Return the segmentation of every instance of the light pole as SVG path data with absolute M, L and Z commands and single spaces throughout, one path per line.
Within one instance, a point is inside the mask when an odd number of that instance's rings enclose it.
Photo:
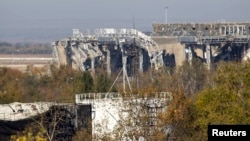
M 168 22 L 168 5 L 166 0 L 165 13 L 165 24 L 169 23 Z
M 167 18 L 169 18 L 167 16 L 168 12 L 167 14 L 168 10 L 168 6 L 166 6 L 165 9 L 165 24 L 169 23 L 168 22 Z

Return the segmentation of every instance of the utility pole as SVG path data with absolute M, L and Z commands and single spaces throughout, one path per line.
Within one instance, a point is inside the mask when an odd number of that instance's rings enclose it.
M 167 13 L 168 15 L 168 6 L 166 1 L 165 12 L 165 24 L 169 23 L 168 22 L 167 17 L 168 19 Z

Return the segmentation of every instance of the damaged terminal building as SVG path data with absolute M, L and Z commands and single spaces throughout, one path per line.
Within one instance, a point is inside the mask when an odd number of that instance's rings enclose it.
M 191 61 L 194 58 L 198 58 L 210 68 L 211 64 L 221 60 L 226 61 L 240 61 L 249 57 L 249 45 L 250 23 L 229 23 L 221 22 L 219 23 L 188 23 L 166 24 L 153 24 L 153 32 L 151 35 L 147 35 L 135 29 L 98 29 L 85 31 L 81 33 L 78 29 L 73 29 L 73 36 L 54 42 L 53 46 L 55 59 L 60 64 L 64 64 L 83 71 L 90 70 L 94 70 L 99 67 L 105 69 L 109 75 L 113 72 L 117 72 L 121 69 L 126 69 L 128 75 L 133 75 L 137 69 L 141 73 L 151 68 L 156 70 L 163 67 L 172 67 L 181 66 L 185 60 Z
M 131 75 L 136 72 L 131 68 L 133 68 L 142 72 L 147 70 L 150 66 L 157 69 L 163 65 L 162 52 L 155 41 L 151 39 L 151 37 L 137 30 L 133 29 L 98 29 L 91 31 L 81 33 L 78 29 L 73 29 L 73 36 L 56 42 L 54 44 L 54 55 L 59 64 L 64 64 L 83 71 L 92 70 L 94 71 L 97 67 L 105 69 L 109 75 L 110 73 L 117 72 L 123 68 L 127 70 L 127 75 Z
M 219 61 L 239 61 L 246 60 L 250 57 L 249 51 L 249 47 L 250 23 L 246 22 L 219 22 L 215 23 L 188 23 L 166 24 L 154 24 L 153 26 L 154 30 L 153 37 L 162 43 L 166 39 L 170 37 L 176 37 L 179 43 L 183 44 L 183 57 L 179 60 L 183 61 L 186 60 L 190 61 L 194 58 L 198 58 L 207 65 L 208 69 L 210 69 L 211 65 Z M 160 46 L 164 49 L 169 49 L 166 45 Z

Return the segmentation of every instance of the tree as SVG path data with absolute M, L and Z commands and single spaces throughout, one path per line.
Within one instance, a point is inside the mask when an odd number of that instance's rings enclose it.
M 24 98 L 26 102 L 28 101 L 32 101 L 34 100 L 38 101 L 38 100 L 40 101 L 41 100 L 41 96 L 39 88 L 39 84 L 38 79 L 35 75 L 26 75 L 26 77 L 24 79 L 24 83 L 22 85 L 24 86 L 22 86 L 24 89 L 23 88 Z
M 209 71 L 205 68 L 204 64 L 199 60 L 197 59 L 193 59 L 191 65 L 188 61 L 184 62 L 183 66 L 179 67 L 176 73 L 180 78 L 181 80 L 177 82 L 180 82 L 184 89 L 185 95 L 188 95 L 195 94 L 204 88 L 204 87 L 208 82 L 207 80 L 209 75 Z
M 197 100 L 194 104 L 197 115 L 197 119 L 194 120 L 194 126 L 200 129 L 201 134 L 206 138 L 206 129 L 208 124 L 249 124 L 250 120 L 248 117 L 250 114 L 250 90 L 249 86 L 250 74 L 250 61 L 245 64 L 239 63 L 234 63 L 222 64 L 217 68 L 217 72 L 214 76 L 214 85 L 207 88 L 199 94 Z
M 91 119 L 88 119 L 87 124 L 87 128 L 81 128 L 80 130 L 76 131 L 75 135 L 73 137 L 73 141 L 92 141 L 92 124 Z
M 111 82 L 107 75 L 101 74 L 99 74 L 96 79 L 95 87 L 95 91 L 98 92 L 108 92 L 111 86 Z
M 215 73 L 210 77 L 211 81 L 203 90 L 199 92 L 195 95 L 187 96 L 182 96 L 172 101 L 168 109 L 167 113 L 162 116 L 165 120 L 167 124 L 172 125 L 173 129 L 172 134 L 171 132 L 170 137 L 174 137 L 178 140 L 207 140 L 207 126 L 210 124 L 249 124 L 250 122 L 248 117 L 250 113 L 249 105 L 250 103 L 250 90 L 249 86 L 250 74 L 250 63 L 248 62 L 246 63 L 222 63 L 218 64 Z
M 38 115 L 34 117 L 32 117 L 33 122 L 30 123 L 26 128 L 26 134 L 31 134 L 29 135 L 33 138 L 36 136 L 42 137 L 47 140 L 50 141 L 67 140 L 71 140 L 75 132 L 73 127 L 74 127 L 72 122 L 71 121 L 74 117 L 74 115 L 63 106 L 57 105 L 51 105 L 51 102 L 50 105 L 46 105 L 50 107 L 48 111 L 44 113 L 37 113 Z
M 94 87 L 94 81 L 90 73 L 91 72 L 83 72 L 82 76 L 83 82 L 84 80 L 83 87 L 83 92 L 88 93 L 88 92 L 92 92 Z
M 6 68 L 0 68 L 0 76 L 1 74 L 0 81 L 0 103 L 9 103 L 15 101 L 23 101 L 22 85 L 24 78 L 24 74 L 17 70 Z

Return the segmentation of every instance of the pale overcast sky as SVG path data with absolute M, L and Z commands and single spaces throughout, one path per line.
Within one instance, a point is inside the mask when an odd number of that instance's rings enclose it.
M 0 41 L 6 40 L 7 41 L 26 41 L 39 40 L 53 41 L 71 35 L 72 28 L 78 28 L 82 30 L 98 28 L 132 28 L 133 24 L 133 16 L 135 21 L 135 28 L 144 31 L 152 31 L 152 23 L 163 23 L 165 20 L 165 11 L 164 9 L 167 4 L 168 8 L 168 23 L 185 22 L 217 22 L 218 20 L 233 21 L 250 21 L 250 0 L 0 0 Z

